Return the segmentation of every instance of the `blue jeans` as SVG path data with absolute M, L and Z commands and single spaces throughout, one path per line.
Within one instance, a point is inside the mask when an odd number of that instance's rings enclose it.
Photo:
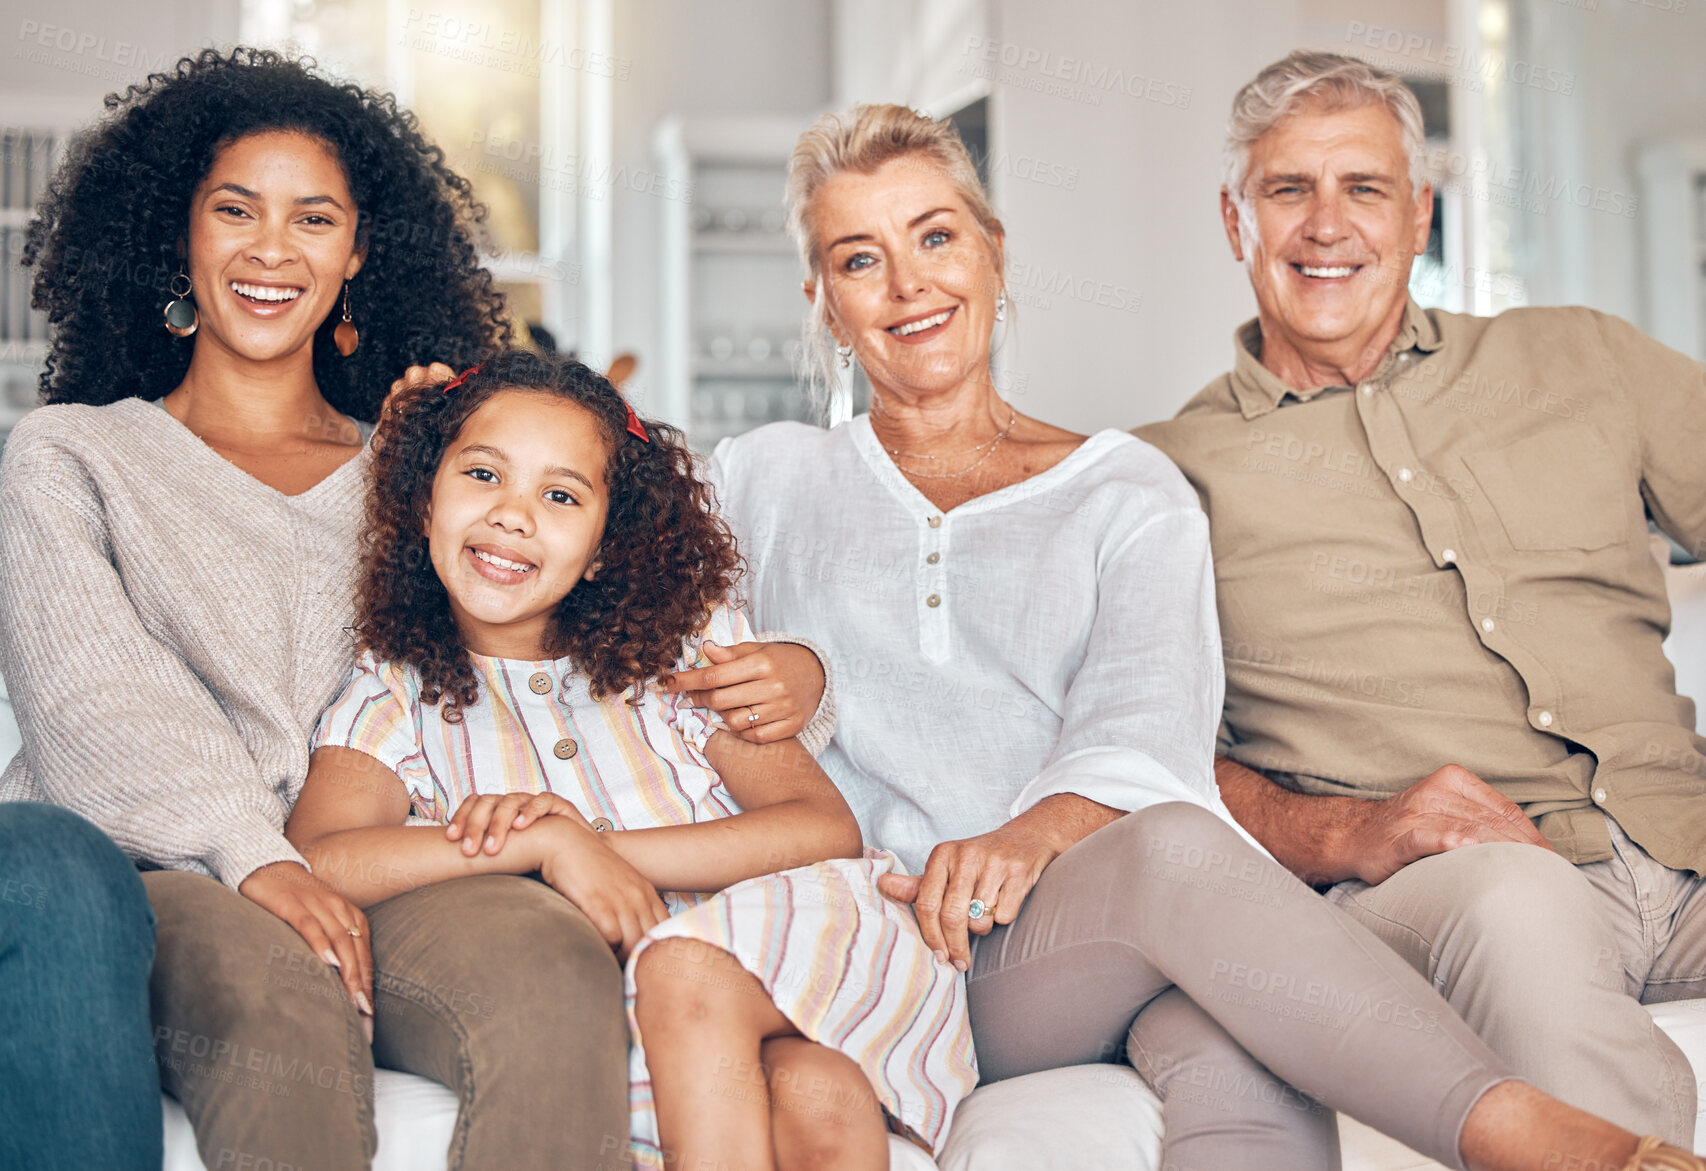
M 148 988 L 154 949 L 154 917 L 137 870 L 100 830 L 75 814 L 48 804 L 0 802 L 0 1169 L 159 1169 L 163 1158 L 161 1098 L 150 1027 Z

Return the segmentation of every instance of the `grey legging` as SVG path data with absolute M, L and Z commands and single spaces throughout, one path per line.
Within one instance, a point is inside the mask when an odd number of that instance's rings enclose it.
M 986 1082 L 1068 1065 L 1128 1058 L 1163 1097 L 1163 1166 L 1172 1171 L 1339 1167 L 1335 1121 L 1319 1102 L 1357 1118 L 1445 1165 L 1462 1168 L 1458 1137 L 1473 1103 L 1510 1073 L 1423 978 L 1372 934 L 1247 843 L 1229 824 L 1199 806 L 1172 802 L 1133 813 L 1087 837 L 1047 868 L 1014 923 L 977 940 L 968 980 L 969 1004 L 980 1068 Z

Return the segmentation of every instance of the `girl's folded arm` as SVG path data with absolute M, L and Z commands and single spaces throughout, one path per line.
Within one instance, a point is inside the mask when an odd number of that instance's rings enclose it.
M 501 854 L 464 856 L 459 843 L 447 839 L 443 826 L 406 826 L 411 797 L 396 772 L 365 752 L 328 745 L 313 752 L 308 777 L 284 831 L 287 839 L 308 861 L 314 874 L 358 906 L 365 907 L 419 886 L 475 874 L 527 874 L 539 870 L 562 828 L 571 828 L 563 818 L 548 818 L 525 830 L 514 832 Z
M 798 741 L 791 739 L 764 745 L 749 744 L 726 731 L 715 731 L 705 746 L 705 757 L 744 811 L 732 816 L 693 824 L 611 832 L 600 837 L 660 890 L 715 891 L 746 879 L 838 857 L 857 858 L 863 846 L 857 822 L 838 789 Z

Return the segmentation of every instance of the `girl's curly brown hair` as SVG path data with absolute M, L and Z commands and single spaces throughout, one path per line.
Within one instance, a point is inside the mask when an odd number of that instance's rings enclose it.
M 433 485 L 444 455 L 472 413 L 503 390 L 542 392 L 574 402 L 596 418 L 610 453 L 606 466 L 609 507 L 595 579 L 579 582 L 560 604 L 552 621 L 548 654 L 568 658 L 586 675 L 595 699 L 637 688 L 674 668 L 686 639 L 702 630 L 716 607 L 733 595 L 741 565 L 732 533 L 714 511 L 710 489 L 695 475 L 693 455 L 679 429 L 646 419 L 647 443 L 627 432 L 627 403 L 609 381 L 577 361 L 511 351 L 486 361 L 448 395 L 443 381 L 402 391 L 388 405 L 376 435 L 356 629 L 362 645 L 381 660 L 405 662 L 420 674 L 423 703 L 442 703 L 443 718 L 455 723 L 478 698 L 476 675 L 451 613 L 449 597 L 431 562 L 425 528 Z

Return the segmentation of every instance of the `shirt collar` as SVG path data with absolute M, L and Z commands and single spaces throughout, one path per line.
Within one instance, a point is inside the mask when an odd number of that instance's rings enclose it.
M 1259 318 L 1245 322 L 1234 333 L 1235 365 L 1230 377 L 1233 394 L 1244 416 L 1253 418 L 1278 408 L 1288 395 L 1296 400 L 1297 392 L 1264 366 L 1260 360 L 1262 337 Z M 1437 325 L 1414 300 L 1410 299 L 1399 331 L 1388 352 L 1388 363 L 1393 355 L 1415 350 L 1430 353 L 1438 349 L 1442 341 Z

